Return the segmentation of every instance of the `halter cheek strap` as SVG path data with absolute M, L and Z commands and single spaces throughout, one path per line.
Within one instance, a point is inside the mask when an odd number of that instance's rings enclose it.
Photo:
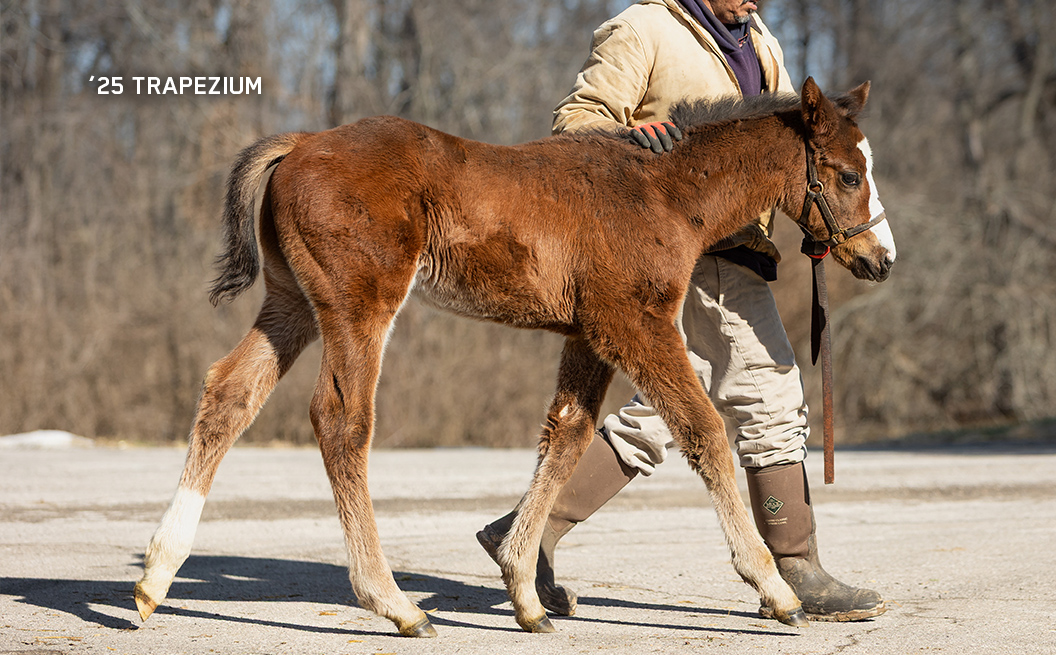
M 836 246 L 859 234 L 872 228 L 885 218 L 882 214 L 865 223 L 847 228 L 841 227 L 832 212 L 824 196 L 824 185 L 818 178 L 816 166 L 814 162 L 814 152 L 809 143 L 805 142 L 808 181 L 802 211 L 797 223 L 805 235 L 803 252 L 812 257 L 824 257 L 832 247 Z M 815 237 L 808 228 L 808 220 L 812 205 L 816 205 L 822 217 L 828 234 L 827 238 L 820 240 Z M 813 252 L 808 252 L 807 240 L 814 242 Z M 826 246 L 823 253 L 819 247 Z

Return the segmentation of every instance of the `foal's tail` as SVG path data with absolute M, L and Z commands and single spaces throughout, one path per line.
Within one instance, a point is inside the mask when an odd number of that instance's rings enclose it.
M 223 216 L 224 248 L 216 263 L 221 273 L 212 283 L 209 299 L 214 306 L 225 300 L 232 300 L 251 286 L 259 273 L 260 263 L 255 231 L 255 197 L 261 182 L 271 167 L 279 163 L 308 133 L 287 133 L 267 137 L 244 149 L 238 156 L 228 180 L 227 191 Z

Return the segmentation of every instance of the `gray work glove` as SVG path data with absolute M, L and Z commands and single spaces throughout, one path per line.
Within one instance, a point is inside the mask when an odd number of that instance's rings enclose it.
M 672 151 L 675 142 L 683 138 L 681 131 L 673 123 L 665 121 L 657 121 L 636 126 L 630 129 L 629 135 L 634 142 L 644 148 L 650 148 L 654 153 L 659 154 Z

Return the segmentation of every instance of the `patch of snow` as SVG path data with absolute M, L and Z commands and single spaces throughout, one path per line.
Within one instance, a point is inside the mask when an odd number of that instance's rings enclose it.
M 85 448 L 93 447 L 94 443 L 91 439 L 75 435 L 71 433 L 59 430 L 37 430 L 37 431 L 5 436 L 0 436 L 0 449 L 52 449 Z

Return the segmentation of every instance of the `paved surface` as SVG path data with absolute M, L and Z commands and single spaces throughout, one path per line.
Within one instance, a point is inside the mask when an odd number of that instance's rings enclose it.
M 758 618 L 755 593 L 737 580 L 702 486 L 676 457 L 651 478 L 637 480 L 602 511 L 568 535 L 558 553 L 559 574 L 582 595 L 577 617 L 553 619 L 559 633 L 533 636 L 518 630 L 495 567 L 473 540 L 479 526 L 509 509 L 526 487 L 535 461 L 533 452 L 477 450 L 379 451 L 372 455 L 371 484 L 386 552 L 401 587 L 430 614 L 440 636 L 430 641 L 400 638 L 390 623 L 355 606 L 346 577 L 342 538 L 319 456 L 315 450 L 235 448 L 224 462 L 199 528 L 194 553 L 181 570 L 167 602 L 141 625 L 130 592 L 140 573 L 141 555 L 176 484 L 183 459 L 182 449 L 0 450 L 0 653 L 254 654 L 259 653 L 401 654 L 500 653 L 839 653 L 1056 654 L 1056 448 L 956 450 L 944 452 L 838 451 L 836 486 L 821 486 L 820 457 L 809 462 L 824 564 L 842 579 L 882 590 L 891 609 L 876 620 L 850 624 L 815 623 L 800 631 Z

